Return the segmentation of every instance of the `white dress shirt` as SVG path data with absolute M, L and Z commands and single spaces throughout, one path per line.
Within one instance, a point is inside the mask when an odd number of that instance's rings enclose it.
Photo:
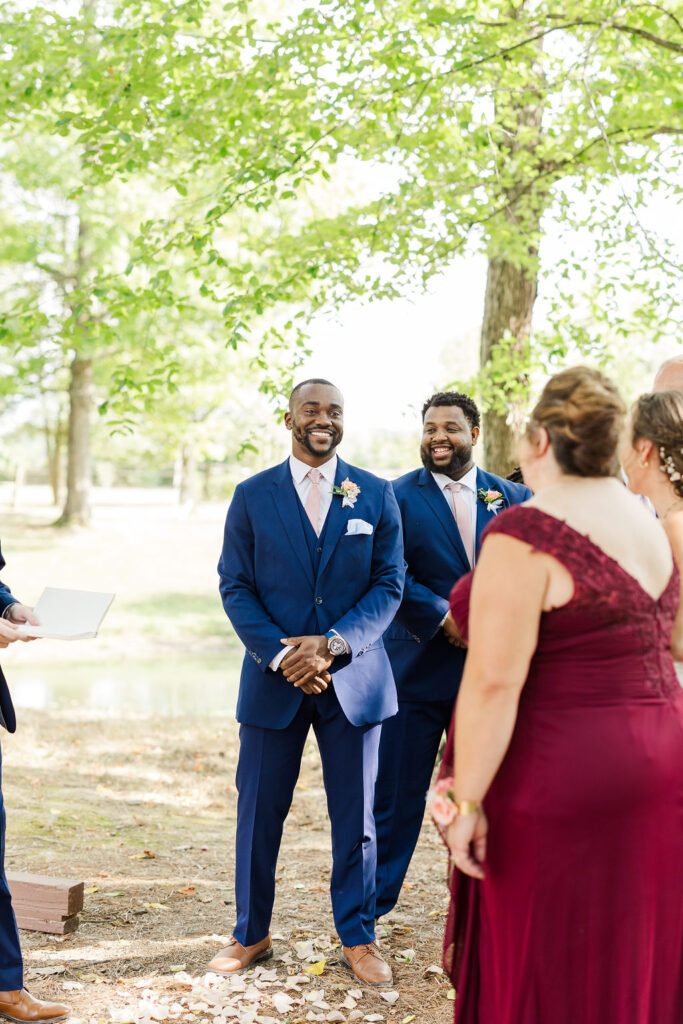
M 336 454 L 323 465 L 316 467 L 323 477 L 319 480 L 320 496 L 320 504 L 318 528 L 318 536 L 321 532 L 332 502 L 332 495 L 337 467 L 337 458 Z M 309 491 L 312 484 L 308 474 L 312 467 L 298 459 L 294 455 L 290 455 L 289 462 L 293 483 L 297 494 L 304 508 Z M 268 667 L 273 671 L 277 671 L 286 654 L 290 652 L 292 648 L 284 647 L 271 661 Z
M 319 483 L 320 493 L 320 502 L 319 519 L 317 533 L 321 534 L 332 500 L 332 495 L 337 467 L 337 458 L 336 453 L 329 461 L 315 468 L 321 473 L 322 477 Z M 301 503 L 305 507 L 309 491 L 312 484 L 307 475 L 313 468 L 290 454 L 289 463 L 294 486 Z
M 447 503 L 452 515 L 453 507 L 451 499 L 451 492 L 446 493 L 445 488 L 453 482 L 459 483 L 463 485 L 460 493 L 463 499 L 467 504 L 470 512 L 473 538 L 476 538 L 477 498 L 477 490 L 476 481 L 477 467 L 474 465 L 463 477 L 455 481 L 444 474 L 432 472 L 432 476 Z M 440 627 L 444 626 L 448 613 L 440 622 Z M 476 552 L 474 557 L 476 562 Z
M 432 472 L 432 477 L 437 484 L 452 513 L 453 507 L 449 491 L 447 494 L 444 489 L 450 484 L 455 482 L 463 485 L 460 494 L 469 507 L 472 529 L 472 536 L 476 538 L 477 500 L 477 468 L 474 464 L 471 469 L 462 477 L 455 481 L 444 474 Z

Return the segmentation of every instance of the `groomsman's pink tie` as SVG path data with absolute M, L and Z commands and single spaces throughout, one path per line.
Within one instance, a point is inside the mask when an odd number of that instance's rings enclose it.
M 456 482 L 445 485 L 451 495 L 452 509 L 470 566 L 474 565 L 474 542 L 470 511 L 466 501 L 461 492 L 464 485 Z
M 311 482 L 305 505 L 305 510 L 316 534 L 319 535 L 320 501 L 320 482 L 323 476 L 318 469 L 310 469 L 307 475 Z

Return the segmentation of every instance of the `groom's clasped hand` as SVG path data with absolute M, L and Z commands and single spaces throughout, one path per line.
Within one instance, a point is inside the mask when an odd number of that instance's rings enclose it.
M 328 670 L 332 664 L 333 658 L 329 651 L 326 635 L 283 638 L 281 642 L 292 650 L 285 655 L 281 665 L 282 671 L 286 679 L 306 694 L 319 693 L 326 689 L 331 680 L 331 675 Z

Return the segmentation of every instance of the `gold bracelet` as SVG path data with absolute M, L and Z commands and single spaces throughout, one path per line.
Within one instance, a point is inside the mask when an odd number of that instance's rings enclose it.
M 482 805 L 480 801 L 466 800 L 461 800 L 457 801 L 454 801 L 458 814 L 462 815 L 467 814 L 479 814 L 482 810 Z

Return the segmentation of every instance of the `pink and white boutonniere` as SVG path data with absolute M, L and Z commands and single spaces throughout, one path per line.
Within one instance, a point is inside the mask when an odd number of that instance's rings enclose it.
M 353 508 L 361 491 L 360 487 L 354 482 L 347 478 L 339 485 L 335 485 L 332 490 L 332 495 L 338 495 L 342 497 L 342 508 L 347 507 Z
M 487 509 L 490 513 L 497 514 L 503 506 L 503 497 L 502 492 L 494 489 L 485 490 L 481 488 L 477 492 L 478 498 L 485 503 Z

